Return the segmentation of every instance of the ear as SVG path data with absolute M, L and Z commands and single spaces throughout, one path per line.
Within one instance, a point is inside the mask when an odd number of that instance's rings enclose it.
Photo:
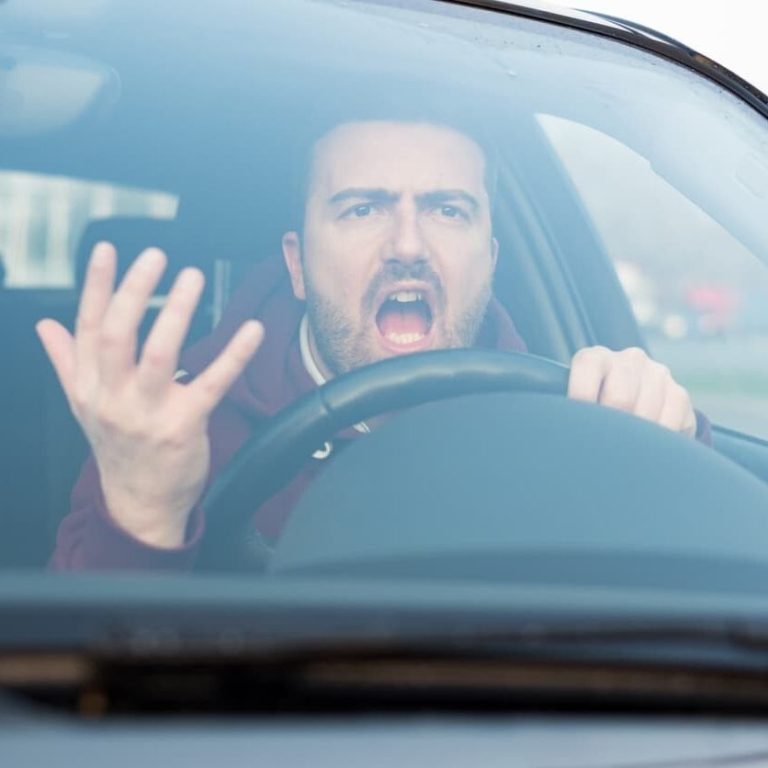
M 284 234 L 282 238 L 282 250 L 287 269 L 289 273 L 292 285 L 294 295 L 298 300 L 306 300 L 300 238 L 297 232 L 293 231 L 289 231 Z
M 495 271 L 496 266 L 498 257 L 499 249 L 499 245 L 498 240 L 494 237 L 492 237 L 491 245 L 492 245 L 491 255 L 492 259 L 492 271 Z

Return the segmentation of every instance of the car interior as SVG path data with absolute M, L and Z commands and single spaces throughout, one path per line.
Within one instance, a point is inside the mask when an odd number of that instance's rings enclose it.
M 300 60 L 301 32 L 282 52 L 270 43 L 254 57 L 253 46 L 235 31 L 234 60 L 241 64 L 241 78 L 232 78 L 231 65 L 197 52 L 190 41 L 178 44 L 173 67 L 163 68 L 163 45 L 178 42 L 171 30 L 154 30 L 145 61 L 137 61 L 129 40 L 101 38 L 99 31 L 83 31 L 76 41 L 97 61 L 110 62 L 100 91 L 73 119 L 35 131 L 0 124 L 0 167 L 8 170 L 162 190 L 179 198 L 178 213 L 172 220 L 126 214 L 92 219 L 72 245 L 73 285 L 62 289 L 8 288 L 0 293 L 0 322 L 10 338 L 10 361 L 0 382 L 0 395 L 9 413 L 0 443 L 4 475 L 5 536 L 0 537 L 0 564 L 7 567 L 44 567 L 58 524 L 68 508 L 68 495 L 88 450 L 33 331 L 35 321 L 50 316 L 72 327 L 87 259 L 96 241 L 109 240 L 117 246 L 121 273 L 144 247 L 161 246 L 169 256 L 169 268 L 143 323 L 142 335 L 146 335 L 174 273 L 184 265 L 196 265 L 206 274 L 206 290 L 187 342 L 204 336 L 218 321 L 227 299 L 254 261 L 279 257 L 280 234 L 298 226 L 294 177 L 299 152 L 317 126 L 348 112 L 349 101 L 387 110 L 386 100 L 404 87 L 399 73 L 389 74 L 386 85 L 371 95 L 370 77 L 381 74 L 374 55 L 356 72 L 349 72 L 345 57 L 329 58 L 327 49 L 308 44 Z M 614 348 L 645 344 L 625 293 L 565 171 L 532 116 L 525 92 L 517 103 L 502 102 L 499 76 L 495 69 L 481 96 L 495 102 L 501 160 L 494 229 L 501 246 L 495 289 L 532 352 L 566 364 L 578 347 L 599 343 Z M 718 429 L 714 447 L 768 482 L 768 445 L 757 439 Z M 408 87 L 417 99 L 439 90 L 440 82 L 420 60 L 421 79 L 410 77 Z M 421 56 L 416 39 L 399 62 L 405 71 Z M 41 51 L 32 46 L 26 54 L 33 62 Z M 319 64 L 307 77 L 308 60 Z

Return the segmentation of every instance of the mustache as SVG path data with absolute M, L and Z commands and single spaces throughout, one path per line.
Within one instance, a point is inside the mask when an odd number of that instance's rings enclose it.
M 394 261 L 385 264 L 374 276 L 364 296 L 363 302 L 365 307 L 372 309 L 376 297 L 385 286 L 406 280 L 413 280 L 427 283 L 433 290 L 436 298 L 442 303 L 443 294 L 442 283 L 439 276 L 429 264 L 425 262 L 405 263 Z

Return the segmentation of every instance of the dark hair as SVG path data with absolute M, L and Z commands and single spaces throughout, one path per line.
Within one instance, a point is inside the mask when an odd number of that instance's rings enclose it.
M 292 171 L 295 219 L 294 228 L 301 231 L 314 153 L 317 142 L 338 126 L 346 123 L 374 121 L 433 124 L 452 129 L 466 136 L 477 144 L 485 158 L 485 184 L 491 205 L 492 217 L 498 182 L 498 157 L 497 144 L 493 136 L 493 109 L 484 108 L 464 92 L 440 93 L 431 97 L 407 98 L 397 89 L 389 88 L 385 91 L 377 90 L 367 93 L 365 98 L 349 98 L 342 107 L 324 104 L 313 111 L 306 122 L 300 149 L 294 157 L 295 166 Z M 406 92 L 419 95 L 419 89 L 410 83 Z

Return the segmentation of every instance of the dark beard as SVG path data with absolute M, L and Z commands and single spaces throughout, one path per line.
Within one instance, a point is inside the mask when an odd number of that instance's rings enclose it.
M 332 375 L 336 376 L 375 361 L 370 355 L 362 354 L 365 335 L 362 331 L 355 331 L 352 325 L 339 309 L 311 289 L 306 284 L 306 308 L 309 325 L 312 330 L 314 342 L 321 359 Z
M 372 363 L 380 359 L 372 349 L 367 348 L 366 340 L 370 337 L 369 329 L 355 329 L 353 324 L 340 308 L 321 296 L 305 274 L 306 306 L 308 320 L 317 350 L 326 367 L 335 376 Z M 436 309 L 437 316 L 443 316 L 445 302 L 441 283 L 439 277 L 426 262 L 417 262 L 411 265 L 393 262 L 385 265 L 374 277 L 362 300 L 362 316 L 367 317 L 374 315 L 373 301 L 385 284 L 411 279 L 429 283 L 434 290 L 437 304 Z M 490 280 L 474 301 L 457 321 L 454 328 L 448 329 L 440 348 L 458 348 L 471 347 L 474 343 L 485 316 L 491 296 L 491 284 Z

